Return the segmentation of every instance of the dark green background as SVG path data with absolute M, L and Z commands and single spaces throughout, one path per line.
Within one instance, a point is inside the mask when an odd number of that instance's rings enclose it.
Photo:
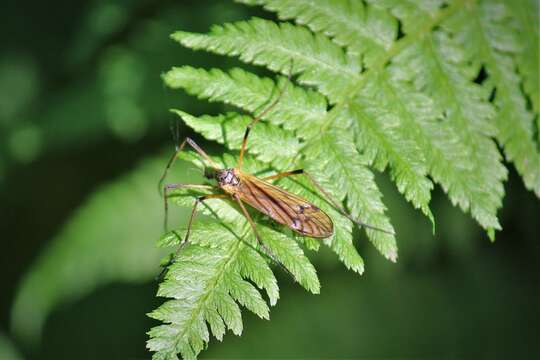
M 175 106 L 195 114 L 214 113 L 222 109 L 164 88 L 158 75 L 174 65 L 217 66 L 225 69 L 238 64 L 233 60 L 185 50 L 167 37 L 174 30 L 206 31 L 211 24 L 242 19 L 255 15 L 272 18 L 271 14 L 224 1 L 90 1 L 24 2 L 3 0 L 0 15 L 2 49 L 0 60 L 0 231 L 2 235 L 0 282 L 0 333 L 8 336 L 24 358 L 45 359 L 149 358 L 150 354 L 145 350 L 146 331 L 157 323 L 145 316 L 162 301 L 155 298 L 157 282 L 114 284 L 99 288 L 89 296 L 57 307 L 44 325 L 42 340 L 35 344 L 10 331 L 10 311 L 19 282 L 43 249 L 91 194 L 105 184 L 120 178 L 144 158 L 174 148 L 168 125 L 175 119 L 166 109 Z M 244 336 L 227 335 L 222 344 L 214 340 L 200 358 L 527 358 L 539 353 L 538 338 L 540 331 L 540 262 L 539 201 L 527 191 L 511 166 L 501 218 L 503 229 L 493 244 L 469 217 L 452 206 L 439 188 L 434 191 L 432 207 L 437 223 L 437 233 L 432 236 L 429 222 L 402 199 L 385 175 L 377 176 L 398 235 L 401 256 L 397 264 L 386 262 L 359 232 L 357 244 L 366 264 L 366 273 L 361 277 L 344 269 L 328 251 L 314 257 L 323 289 L 318 296 L 308 294 L 277 269 L 282 297 L 271 313 L 270 323 L 245 312 Z M 220 148 L 183 129 L 181 134 L 195 136 L 204 147 L 217 152 Z M 112 86 L 103 86 L 112 76 L 116 79 Z M 126 114 L 125 121 L 115 120 Z

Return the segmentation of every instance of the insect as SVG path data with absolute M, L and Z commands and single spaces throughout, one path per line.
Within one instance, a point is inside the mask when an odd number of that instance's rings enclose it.
M 250 132 L 254 125 L 262 119 L 279 101 L 286 90 L 286 84 L 275 100 L 264 110 L 252 119 L 245 131 L 238 161 L 236 167 L 223 169 L 216 164 L 201 147 L 188 137 L 178 146 L 176 151 L 169 160 L 159 183 L 161 189 L 168 171 L 187 143 L 212 166 L 205 169 L 204 175 L 208 180 L 217 180 L 217 187 L 208 185 L 172 183 L 163 186 L 163 190 L 165 213 L 165 230 L 167 226 L 167 215 L 169 191 L 176 189 L 196 189 L 221 190 L 221 192 L 201 196 L 196 198 L 189 220 L 184 240 L 181 246 L 187 244 L 198 205 L 209 199 L 226 198 L 232 199 L 237 204 L 250 225 L 260 246 L 264 249 L 268 256 L 283 267 L 275 258 L 263 242 L 257 230 L 256 224 L 247 209 L 245 203 L 271 218 L 275 221 L 286 226 L 300 235 L 315 238 L 326 238 L 332 236 L 334 229 L 332 220 L 326 213 L 310 202 L 271 183 L 272 180 L 295 175 L 304 175 L 330 202 L 339 212 L 360 226 L 387 233 L 394 234 L 392 232 L 372 226 L 354 218 L 343 209 L 337 201 L 332 198 L 312 176 L 303 169 L 283 172 L 263 178 L 259 178 L 242 170 L 243 160 Z

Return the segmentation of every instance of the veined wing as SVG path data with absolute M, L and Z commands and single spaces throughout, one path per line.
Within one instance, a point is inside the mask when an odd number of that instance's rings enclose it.
M 285 225 L 301 235 L 317 238 L 325 238 L 333 235 L 333 224 L 329 216 L 317 207 L 306 200 L 283 189 L 269 183 L 249 174 L 239 173 L 240 183 L 236 193 L 242 200 L 279 223 Z

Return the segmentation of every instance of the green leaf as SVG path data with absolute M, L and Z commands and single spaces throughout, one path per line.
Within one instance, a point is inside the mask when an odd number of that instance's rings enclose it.
M 405 99 L 401 100 L 401 96 L 396 94 L 396 90 L 383 75 L 366 83 L 359 96 L 349 109 L 350 115 L 357 120 L 352 126 L 356 131 L 358 145 L 369 164 L 373 164 L 377 169 L 382 170 L 390 164 L 390 174 L 398 189 L 415 207 L 420 209 L 433 221 L 433 216 L 429 208 L 430 194 L 433 184 L 428 178 L 429 163 L 421 142 L 417 141 L 417 135 L 426 140 L 419 132 L 421 131 L 416 123 L 416 115 L 421 115 L 421 110 L 412 109 L 404 105 Z
M 214 26 L 208 35 L 180 32 L 173 33 L 172 37 L 183 45 L 195 49 L 206 49 L 220 54 L 232 56 L 239 56 L 242 61 L 264 65 L 274 71 L 288 75 L 292 69 L 292 74 L 300 73 L 298 80 L 302 84 L 315 86 L 331 100 L 344 96 L 343 92 L 350 86 L 350 82 L 360 78 L 358 64 L 346 55 L 341 48 L 326 37 L 313 35 L 309 30 L 286 23 L 278 25 L 271 21 L 255 18 L 249 21 L 227 24 L 223 26 Z
M 200 210 L 207 215 L 218 215 L 220 222 L 195 222 L 190 233 L 189 244 L 183 247 L 166 273 L 165 281 L 160 285 L 158 296 L 173 298 L 148 315 L 165 323 L 152 329 L 149 333 L 148 349 L 155 351 L 154 358 L 175 358 L 177 351 L 185 358 L 194 358 L 204 347 L 204 343 L 208 343 L 210 331 L 217 339 L 222 340 L 226 327 L 238 336 L 243 330 L 239 304 L 264 319 L 269 319 L 269 308 L 256 286 L 266 291 L 271 306 L 276 304 L 279 294 L 276 280 L 265 259 L 269 256 L 264 249 L 259 247 L 249 224 L 231 203 L 223 200 L 208 200 Z M 319 293 L 320 285 L 314 268 L 293 238 L 259 224 L 258 229 L 263 241 L 277 259 L 294 277 L 300 284 L 313 293 Z M 168 235 L 163 239 L 162 244 L 177 245 L 178 239 L 184 239 L 186 228 Z M 173 192 L 173 198 L 178 204 L 186 205 L 185 198 L 192 198 L 196 195 L 189 191 L 180 190 Z
M 308 137 L 317 133 L 317 127 L 321 125 L 326 115 L 327 104 L 323 96 L 318 93 L 294 86 L 284 78 L 277 86 L 270 78 L 262 78 L 238 68 L 234 68 L 228 74 L 216 68 L 211 70 L 198 69 L 188 66 L 174 68 L 163 76 L 165 83 L 172 88 L 183 88 L 189 93 L 201 98 L 233 105 L 246 111 L 256 114 L 266 108 L 279 93 L 279 89 L 285 89 L 286 93 L 271 111 L 262 118 L 277 125 L 282 125 L 285 129 L 298 131 L 300 137 Z
M 384 213 L 386 209 L 382 201 L 382 196 L 374 180 L 374 175 L 363 163 L 355 146 L 353 134 L 341 128 L 332 128 L 320 141 L 317 146 L 313 146 L 305 150 L 307 157 L 311 159 L 321 159 L 317 161 L 311 161 L 306 167 L 318 174 L 318 178 L 327 190 L 331 191 L 335 198 L 341 201 L 346 198 L 348 206 L 353 217 L 373 226 L 393 232 L 393 228 L 388 218 Z M 397 261 L 397 246 L 395 236 L 384 232 L 366 229 L 368 237 L 378 250 L 387 258 L 393 261 Z
M 262 228 L 260 232 L 264 242 L 272 251 L 279 260 L 293 275 L 296 281 L 297 281 L 307 290 L 315 294 L 320 293 L 320 284 L 316 274 L 316 270 L 304 254 L 302 250 L 291 236 L 287 236 L 279 232 L 274 231 L 268 228 Z
M 520 74 L 523 78 L 523 83 L 524 89 L 532 103 L 534 112 L 538 114 L 540 110 L 540 76 L 538 63 L 540 63 L 540 50 L 538 45 L 540 42 L 539 17 L 539 4 L 538 0 L 527 0 L 515 2 L 516 1 L 505 0 L 506 7 L 514 16 L 516 21 L 515 23 L 519 36 L 518 40 L 522 44 L 523 48 L 516 56 Z M 538 132 L 540 132 L 540 122 L 538 122 Z M 537 121 L 539 121 L 540 117 L 537 117 Z
M 254 127 L 250 133 L 250 141 L 255 142 L 259 145 L 256 148 L 252 147 L 248 149 L 249 153 L 255 155 L 260 161 L 271 164 L 279 168 L 285 166 L 290 163 L 290 159 L 297 155 L 300 150 L 300 143 L 296 137 L 288 131 L 268 123 L 260 123 Z M 195 117 L 179 110 L 173 111 L 180 116 L 185 123 L 196 131 L 200 133 L 208 139 L 214 140 L 222 144 L 226 144 L 229 149 L 240 150 L 245 130 L 253 118 L 232 112 L 224 115 Z
M 444 1 L 445 0 L 416 0 L 412 1 L 392 0 L 367 0 L 370 4 L 377 8 L 384 9 L 392 14 L 402 22 L 402 31 L 406 34 L 413 34 L 417 32 L 422 32 L 423 21 L 417 21 L 420 19 L 432 19 L 436 17 Z
M 308 0 L 239 0 L 238 2 L 254 5 L 263 5 L 267 9 L 277 13 L 280 19 L 286 20 L 293 19 L 299 24 L 307 26 L 315 32 L 323 34 L 333 39 L 337 44 L 347 47 L 348 53 L 358 58 L 364 57 L 365 65 L 370 66 L 388 50 L 397 36 L 397 22 L 385 11 L 375 8 L 368 8 L 361 1 L 339 0 L 320 0 L 316 2 Z
M 484 62 L 490 80 L 489 84 L 495 92 L 495 98 L 494 103 L 498 110 L 495 123 L 498 129 L 497 140 L 503 147 L 506 158 L 514 164 L 518 172 L 522 177 L 526 187 L 534 192 L 540 198 L 540 153 L 538 149 L 538 144 L 533 137 L 533 123 L 534 115 L 527 109 L 525 96 L 521 91 L 521 79 L 517 71 L 517 62 L 515 56 L 524 50 L 520 40 L 521 36 L 515 27 L 509 10 L 503 3 L 496 1 L 491 2 L 483 2 L 478 6 L 471 7 L 466 14 L 469 20 L 473 21 L 471 26 L 465 29 L 468 36 L 472 39 L 476 54 Z
M 241 312 L 231 296 L 232 295 L 263 317 L 267 317 L 268 310 L 263 301 L 254 302 L 253 298 L 258 299 L 261 295 L 245 294 L 239 289 L 244 289 L 243 281 L 238 272 L 236 260 L 245 244 L 237 239 L 238 235 L 220 224 L 220 228 L 212 232 L 193 232 L 191 243 L 183 248 L 173 264 L 168 269 L 165 280 L 160 286 L 158 296 L 174 297 L 148 315 L 168 324 L 153 328 L 149 333 L 152 338 L 147 345 L 149 349 L 156 352 L 153 358 L 175 358 L 177 351 L 185 358 L 193 358 L 202 350 L 204 342 L 209 342 L 209 334 L 206 322 L 207 320 L 218 339 L 222 339 L 224 332 L 224 325 L 238 335 L 242 332 Z M 215 239 L 216 247 L 200 245 L 198 240 L 207 241 L 207 234 L 220 237 Z
M 429 151 L 433 156 L 432 163 L 434 167 L 431 172 L 436 180 L 448 194 L 453 204 L 457 204 L 465 211 L 470 210 L 471 214 L 483 228 L 489 231 L 501 228 L 497 218 L 497 210 L 501 207 L 504 193 L 503 182 L 506 178 L 506 170 L 501 161 L 501 157 L 492 138 L 498 132 L 493 124 L 495 110 L 489 101 L 489 92 L 472 81 L 478 72 L 478 67 L 468 65 L 474 63 L 471 54 L 465 52 L 458 42 L 454 41 L 451 33 L 438 31 L 406 50 L 396 58 L 395 76 L 413 83 L 416 89 L 431 96 L 437 105 L 445 114 L 435 126 L 432 139 L 440 141 L 439 151 Z M 425 76 L 427 70 L 431 76 Z

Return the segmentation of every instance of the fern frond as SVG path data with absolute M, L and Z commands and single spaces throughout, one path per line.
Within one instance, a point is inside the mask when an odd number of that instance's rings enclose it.
M 332 219 L 334 223 L 334 233 L 331 237 L 324 239 L 324 243 L 335 253 L 348 269 L 351 269 L 361 274 L 364 270 L 364 263 L 353 244 L 352 239 L 352 223 L 344 217 L 326 201 L 320 195 L 305 178 L 285 178 L 277 180 L 279 185 L 295 194 L 299 195 L 316 205 L 328 214 Z M 243 221 L 235 211 L 223 211 L 224 205 L 213 208 L 213 212 L 205 213 L 208 215 L 213 215 L 218 217 L 222 220 L 229 221 L 234 223 Z M 244 163 L 245 170 L 252 173 L 260 173 L 261 170 L 265 170 L 263 164 L 248 158 Z M 217 158 L 212 158 L 215 162 L 223 164 L 224 167 L 234 167 L 236 164 L 235 157 L 225 154 L 223 159 Z M 191 162 L 202 170 L 204 167 L 192 153 L 182 153 L 180 158 Z M 178 205 L 188 207 L 193 205 L 192 201 L 186 201 L 186 197 L 181 197 L 175 200 Z M 316 169 L 309 169 L 314 170 L 313 174 L 324 182 L 324 173 L 318 173 Z M 318 249 L 318 247 L 311 245 L 309 249 Z M 281 236 L 276 232 L 274 236 Z M 232 212 L 235 217 L 230 217 Z M 332 195 L 337 197 L 337 193 Z
M 149 333 L 151 338 L 147 345 L 150 350 L 155 351 L 154 359 L 175 359 L 178 352 L 186 359 L 195 358 L 209 340 L 210 330 L 218 340 L 222 340 L 226 327 L 237 335 L 241 334 L 243 327 L 238 303 L 264 319 L 269 319 L 269 310 L 259 291 L 250 282 L 266 290 L 271 305 L 276 304 L 279 294 L 276 280 L 265 259 L 257 250 L 257 243 L 247 221 L 232 204 L 221 200 L 209 201 L 199 210 L 206 215 L 219 216 L 220 223 L 197 222 L 192 227 L 189 244 L 182 248 L 173 265 L 169 267 L 165 280 L 160 286 L 158 295 L 173 299 L 168 301 L 148 315 L 165 323 L 152 329 Z M 265 226 L 258 225 L 258 229 L 265 244 L 301 285 L 311 292 L 316 293 L 320 292 L 320 285 L 314 268 L 293 238 Z M 184 239 L 185 229 L 166 235 L 161 244 L 167 246 L 179 245 L 179 239 Z M 180 205 L 192 204 L 194 194 L 188 191 L 176 191 L 173 198 Z M 197 158 L 188 153 L 183 155 L 183 159 L 193 161 Z M 224 158 L 221 162 L 225 165 L 228 160 Z M 260 166 L 251 162 L 252 168 Z M 201 166 L 194 161 L 194 165 Z
M 369 224 L 390 231 L 394 231 L 388 218 L 384 213 L 386 209 L 382 201 L 382 196 L 374 180 L 373 174 L 362 162 L 354 142 L 353 133 L 341 128 L 334 127 L 325 133 L 323 137 L 313 146 L 308 147 L 305 151 L 308 160 L 306 166 L 310 172 L 317 174 L 317 178 L 325 188 L 333 194 L 335 199 L 342 201 L 346 198 L 351 214 L 355 217 Z M 395 236 L 378 231 L 366 229 L 367 236 L 377 249 L 387 258 L 393 261 L 397 261 L 397 247 Z
M 506 170 L 501 162 L 501 157 L 492 138 L 496 133 L 496 129 L 492 123 L 495 112 L 488 100 L 489 92 L 472 81 L 479 68 L 467 65 L 473 62 L 450 35 L 438 30 L 420 42 L 406 50 L 395 59 L 393 68 L 394 76 L 413 83 L 416 88 L 432 97 L 438 107 L 442 109 L 445 115 L 438 124 L 433 124 L 436 129 L 433 139 L 439 138 L 439 154 L 429 152 L 434 156 L 432 163 L 436 166 L 431 172 L 437 182 L 439 182 L 454 204 L 458 204 L 464 211 L 470 210 L 473 217 L 493 236 L 493 230 L 501 228 L 497 219 L 497 211 L 501 206 L 504 193 L 503 182 L 506 178 Z
M 513 162 L 518 172 L 522 177 L 526 187 L 536 193 L 540 198 L 540 155 L 537 144 L 533 136 L 533 115 L 527 110 L 525 97 L 521 91 L 521 80 L 516 70 L 516 62 L 515 55 L 523 51 L 509 11 L 503 4 L 497 1 L 483 2 L 479 5 L 468 8 L 460 22 L 461 30 L 465 32 L 462 36 L 467 38 L 471 41 L 469 50 L 477 55 L 485 65 L 490 80 L 488 85 L 493 87 L 495 94 L 494 103 L 498 110 L 495 123 L 498 129 L 497 139 L 503 147 L 507 160 Z M 470 27 L 464 22 L 470 22 Z
M 320 92 L 332 100 L 338 99 L 343 96 L 342 92 L 350 86 L 350 82 L 360 79 L 359 66 L 344 53 L 341 48 L 325 36 L 315 35 L 305 28 L 298 27 L 287 23 L 277 24 L 271 21 L 256 18 L 246 21 L 226 24 L 222 26 L 214 26 L 209 34 L 198 34 L 183 32 L 175 32 L 172 37 L 185 46 L 195 49 L 203 49 L 225 55 L 234 56 L 239 56 L 242 61 L 266 66 L 271 70 L 285 74 L 289 74 L 293 63 L 292 74 L 301 73 L 297 80 L 302 84 L 316 86 Z
M 529 0 L 517 1 L 505 0 L 506 7 L 514 16 L 517 21 L 515 24 L 518 30 L 517 39 L 522 44 L 523 48 L 519 54 L 516 54 L 519 71 L 523 79 L 523 86 L 533 106 L 533 110 L 536 114 L 540 113 L 540 77 L 538 64 L 540 63 L 540 32 L 539 25 L 540 17 L 539 0 Z M 538 123 L 539 140 L 540 142 L 540 122 Z M 536 120 L 540 121 L 539 115 Z
M 419 129 L 414 124 L 415 112 L 411 113 L 408 109 L 393 103 L 396 98 L 394 91 L 390 90 L 383 96 L 385 89 L 380 87 L 379 81 L 388 82 L 382 76 L 380 80 L 374 79 L 366 82 L 362 91 L 349 109 L 351 115 L 357 121 L 352 125 L 356 132 L 358 146 L 366 158 L 367 162 L 382 170 L 389 164 L 391 177 L 402 194 L 433 221 L 433 217 L 429 205 L 433 184 L 428 178 L 428 161 L 420 143 L 415 140 Z M 402 122 L 402 116 L 408 119 L 408 125 Z M 387 91 L 391 87 L 387 83 Z
M 397 22 L 386 11 L 371 7 L 366 7 L 361 1 L 347 0 L 321 0 L 316 2 L 309 0 L 236 0 L 239 2 L 251 5 L 263 5 L 266 10 L 276 12 L 281 20 L 293 19 L 299 24 L 308 26 L 312 31 L 323 34 L 333 39 L 337 44 L 347 47 L 348 53 L 357 58 L 363 58 L 365 65 L 370 66 L 388 50 L 397 36 Z
M 402 24 L 402 30 L 405 34 L 409 34 L 421 31 L 421 27 L 425 24 L 424 21 L 419 21 L 419 19 L 434 18 L 436 17 L 445 1 L 443 0 L 368 0 L 368 3 L 374 7 L 386 10 L 400 20 Z
M 172 37 L 186 47 L 237 57 L 244 62 L 263 66 L 276 73 L 296 75 L 300 84 L 312 86 L 314 90 L 299 87 L 282 77 L 276 82 L 239 69 L 229 71 L 196 69 L 186 66 L 173 69 L 163 76 L 166 84 L 202 98 L 229 104 L 256 116 L 285 89 L 286 93 L 254 130 L 248 151 L 260 161 L 246 159 L 246 171 L 289 170 L 289 165 L 304 165 L 334 198 L 360 220 L 376 227 L 393 230 L 370 166 L 383 172 L 387 167 L 391 178 L 405 198 L 435 223 L 429 205 L 434 184 L 439 184 L 453 203 L 472 216 L 492 238 L 500 226 L 497 216 L 504 194 L 503 183 L 508 175 L 494 139 L 502 145 L 507 159 L 514 162 L 527 187 L 540 194 L 540 157 L 532 126 L 533 117 L 538 115 L 538 54 L 526 58 L 525 53 L 537 50 L 538 20 L 520 7 L 510 10 L 501 4 L 507 0 L 459 0 L 448 2 L 441 0 L 398 1 L 306 0 L 238 0 L 243 3 L 263 6 L 283 20 L 293 20 L 296 24 L 254 19 L 213 27 L 208 34 L 177 32 Z M 216 296 L 227 299 L 232 317 L 211 303 L 203 303 L 202 308 L 211 308 L 209 318 L 194 313 L 188 300 L 188 311 L 178 305 L 179 318 L 165 310 L 158 319 L 170 323 L 151 336 L 164 339 L 163 354 L 183 353 L 194 357 L 209 339 L 206 322 L 220 340 L 227 326 L 235 332 L 242 331 L 235 301 L 264 318 L 269 312 L 256 289 L 243 285 L 243 278 L 267 290 L 271 305 L 277 300 L 277 284 L 268 266 L 259 273 L 234 264 L 265 262 L 245 221 L 229 203 L 200 210 L 220 218 L 220 225 L 234 232 L 241 251 L 227 254 L 231 268 L 223 271 L 224 285 L 210 290 L 203 300 Z M 305 178 L 293 176 L 276 180 L 280 186 L 313 202 L 329 215 L 334 223 L 334 234 L 323 241 L 349 269 L 362 274 L 365 263 L 353 244 L 353 223 L 344 217 L 316 192 Z M 256 216 L 256 221 L 265 243 L 305 288 L 316 293 L 320 287 L 315 271 L 296 241 L 316 251 L 320 244 L 312 239 L 300 239 Z M 240 146 L 244 129 L 251 117 L 235 114 L 196 117 L 177 111 L 187 124 L 207 138 L 224 144 L 228 149 L 237 150 Z M 395 236 L 367 229 L 367 237 L 385 257 L 393 261 L 398 257 Z M 201 240 L 191 245 L 213 249 L 214 227 L 194 228 Z M 178 279 L 167 278 L 171 291 L 166 296 L 182 298 L 189 289 L 175 288 Z M 213 270 L 225 269 L 216 254 L 207 260 Z M 225 154 L 219 161 L 229 168 L 236 164 L 235 156 Z M 179 205 L 192 206 L 185 194 L 176 200 Z M 170 333 L 180 347 L 171 350 L 167 337 Z M 527 107 L 527 96 L 531 98 L 533 115 Z M 182 158 L 197 164 L 188 152 Z M 229 327 L 226 316 L 237 321 Z M 233 242 L 223 239 L 224 247 Z M 197 284 L 206 284 L 204 279 L 198 279 Z M 175 243 L 168 237 L 163 242 Z M 402 31 L 398 39 L 398 23 Z
M 503 3 L 495 0 L 473 3 L 442 24 L 458 40 L 449 47 L 450 38 L 441 36 L 440 32 L 433 33 L 423 43 L 427 50 L 437 42 L 446 41 L 445 48 L 432 49 L 427 60 L 438 62 L 431 70 L 453 76 L 446 81 L 446 88 L 460 86 L 449 93 L 463 97 L 460 101 L 461 113 L 456 119 L 468 113 L 465 120 L 456 125 L 457 130 L 471 126 L 480 130 L 480 143 L 476 137 L 466 143 L 471 146 L 471 156 L 478 158 L 476 164 L 481 164 L 478 179 L 484 182 L 483 186 L 477 186 L 476 193 L 462 195 L 478 201 L 472 201 L 471 214 L 486 229 L 499 229 L 496 212 L 501 205 L 504 192 L 502 183 L 506 178 L 506 171 L 500 162 L 498 152 L 487 137 L 495 136 L 503 144 L 507 159 L 514 162 L 526 185 L 539 196 L 540 182 L 540 155 L 532 135 L 532 115 L 526 110 L 525 101 L 520 89 L 521 80 L 515 70 L 515 55 L 524 75 L 524 86 L 527 92 L 533 96 L 533 109 L 538 109 L 534 103 L 538 101 L 538 15 L 532 9 L 539 5 L 522 2 L 505 7 Z M 497 94 L 495 101 L 500 110 L 496 117 L 490 107 L 485 91 L 475 88 L 471 72 L 466 79 L 460 79 L 458 67 L 452 70 L 452 66 L 459 65 L 462 73 L 467 64 L 462 60 L 454 60 L 464 55 L 478 66 L 484 63 L 489 75 L 489 85 L 495 87 Z M 399 5 L 392 0 L 376 4 L 392 7 L 392 11 L 405 25 L 405 33 L 409 23 L 413 28 L 419 16 L 433 16 L 433 9 L 424 2 L 404 3 Z M 471 109 L 471 101 L 464 94 L 478 100 L 481 92 L 482 108 Z M 451 199 L 466 210 L 468 205 L 450 194 Z M 431 94 L 443 101 L 444 94 L 435 94 L 436 86 L 431 85 Z M 408 69 L 418 73 L 419 59 L 415 58 L 416 63 Z M 431 73 L 423 80 L 434 81 L 439 79 Z M 514 10 L 518 21 L 512 20 L 509 8 Z M 526 40 L 520 39 L 516 29 L 524 29 L 522 37 Z M 460 99 L 446 99 L 447 106 Z M 495 130 L 490 123 L 491 117 L 496 119 Z M 462 132 L 462 140 L 468 133 Z
M 364 272 L 364 262 L 353 244 L 352 227 L 352 223 L 337 211 L 327 202 L 322 199 L 312 188 L 310 183 L 304 178 L 290 179 L 292 178 L 284 178 L 279 180 L 278 185 L 302 197 L 315 204 L 330 216 L 334 224 L 334 234 L 328 238 L 323 239 L 324 244 L 328 246 L 338 257 L 341 262 L 349 269 L 361 274 Z M 310 168 L 309 170 L 313 170 L 313 174 L 324 183 L 324 174 Z M 330 189 L 331 196 L 339 195 Z
M 238 68 L 232 69 L 228 74 L 216 68 L 208 71 L 187 66 L 174 68 L 163 76 L 165 83 L 172 88 L 183 88 L 189 93 L 201 98 L 233 105 L 248 112 L 256 114 L 271 102 L 274 97 L 278 95 L 279 89 L 285 89 L 287 93 L 272 110 L 265 115 L 263 119 L 290 130 L 298 130 L 299 137 L 308 137 L 318 133 L 318 127 L 322 125 L 326 115 L 326 108 L 327 104 L 323 96 L 316 92 L 303 89 L 290 84 L 286 85 L 287 80 L 283 79 L 276 85 L 270 78 L 262 78 Z
M 268 246 L 283 265 L 291 272 L 295 279 L 300 284 L 307 290 L 315 294 L 320 293 L 320 284 L 314 267 L 304 255 L 303 251 L 295 240 L 290 236 L 285 235 L 268 227 L 260 227 L 260 233 L 264 243 Z
M 196 240 L 202 233 L 194 231 L 191 244 L 183 248 L 181 254 L 169 268 L 165 280 L 160 286 L 158 296 L 174 297 L 148 315 L 167 324 L 153 328 L 149 333 L 151 338 L 146 345 L 149 349 L 156 352 L 153 359 L 175 359 L 178 352 L 186 359 L 195 358 L 209 340 L 209 333 L 206 322 L 210 324 L 214 336 L 221 341 L 226 327 L 239 336 L 243 330 L 240 310 L 232 296 L 247 304 L 249 299 L 249 308 L 262 318 L 268 318 L 268 309 L 259 292 L 243 280 L 239 273 L 237 260 L 244 244 L 238 240 L 236 235 L 224 227 L 217 231 L 212 234 L 219 242 L 219 247 L 206 247 L 197 245 Z M 249 296 L 243 296 L 237 289 L 243 286 L 249 286 Z M 268 266 L 262 261 L 259 266 Z
M 250 136 L 250 140 L 257 143 L 257 147 L 249 148 L 248 153 L 255 155 L 261 162 L 270 163 L 277 168 L 283 168 L 289 165 L 291 161 L 300 151 L 300 143 L 296 137 L 288 131 L 274 125 L 262 122 L 252 129 Z M 222 144 L 227 144 L 227 147 L 232 150 L 240 150 L 245 130 L 252 118 L 248 116 L 230 112 L 224 115 L 195 117 L 180 110 L 172 110 L 180 116 L 185 123 L 196 131 L 202 134 L 205 138 L 216 141 Z
M 318 293 L 321 288 L 314 268 L 292 236 L 287 236 L 267 226 L 258 226 L 257 228 L 265 244 L 282 264 L 291 272 L 299 283 L 311 292 Z M 231 230 L 239 228 L 236 233 L 248 234 L 239 237 L 241 241 L 245 241 L 252 246 L 257 247 L 257 243 L 247 221 L 236 205 L 229 201 L 223 200 L 208 200 L 199 211 L 209 216 L 216 217 Z M 173 199 L 179 206 L 193 206 L 193 192 L 181 190 L 176 192 L 179 196 Z M 265 164 L 252 159 L 246 159 L 244 165 L 247 172 L 259 173 L 263 170 L 268 170 Z M 213 160 L 224 167 L 233 167 L 236 163 L 236 157 L 226 154 L 222 158 L 214 156 Z M 202 170 L 204 166 L 198 161 L 198 157 L 192 153 L 183 153 L 180 158 L 190 162 Z M 214 242 L 214 237 L 203 230 L 198 230 L 203 233 L 202 237 Z M 313 203 L 323 206 L 319 197 L 314 197 Z M 204 240 L 195 240 L 196 243 L 200 243 Z M 175 245 L 169 242 L 168 246 Z M 216 242 L 221 241 L 216 238 Z

